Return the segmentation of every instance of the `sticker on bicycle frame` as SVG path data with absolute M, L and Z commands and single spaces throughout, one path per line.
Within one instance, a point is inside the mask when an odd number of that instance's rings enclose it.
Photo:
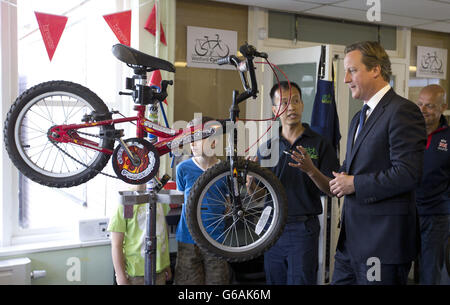
M 183 136 L 181 136 L 166 144 L 169 149 L 174 149 L 186 144 L 207 138 L 215 134 L 216 132 L 217 131 L 213 128 L 209 128 L 211 129 L 205 129 L 194 132 L 194 133 Z
M 427 47 L 421 46 L 417 46 L 417 58 L 416 77 L 431 78 L 446 79 L 447 59 L 448 50 L 447 49 Z
M 258 235 L 260 235 L 262 231 L 265 227 L 270 216 L 272 209 L 272 207 L 271 206 L 267 206 L 263 211 L 260 218 L 257 223 L 255 229 L 255 233 Z
M 194 67 L 218 69 L 227 69 L 234 70 L 235 68 L 231 65 L 217 65 L 216 62 L 219 58 L 225 57 L 229 55 L 236 55 L 237 49 L 237 31 L 232 31 L 200 27 L 187 26 L 187 67 Z
M 172 129 L 158 125 L 158 124 L 150 122 L 151 121 L 145 121 L 144 124 L 145 127 L 148 127 L 154 130 L 162 132 L 172 136 L 176 134 L 176 131 Z

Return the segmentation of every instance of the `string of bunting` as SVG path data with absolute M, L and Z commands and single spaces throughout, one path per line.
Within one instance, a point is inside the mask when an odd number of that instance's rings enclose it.
M 35 14 L 47 53 L 50 61 L 51 61 L 55 52 L 66 25 L 69 17 L 59 15 L 49 14 L 35 11 Z M 130 46 L 131 36 L 131 10 L 128 10 L 111 14 L 103 15 L 104 19 L 120 43 Z M 156 6 L 154 5 L 150 14 L 146 21 L 144 28 L 153 35 L 156 36 Z M 167 46 L 165 35 L 162 23 L 160 25 L 160 42 Z

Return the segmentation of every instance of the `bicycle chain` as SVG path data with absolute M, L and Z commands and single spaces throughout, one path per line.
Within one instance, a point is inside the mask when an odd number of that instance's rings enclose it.
M 82 165 L 87 168 L 105 176 L 121 180 L 119 177 L 108 174 L 94 168 L 78 160 L 63 149 L 57 144 L 58 143 L 50 138 L 49 139 L 50 141 L 56 148 L 67 156 L 74 161 Z M 78 134 L 88 135 L 89 136 L 104 139 L 102 138 L 111 139 L 110 137 L 103 137 L 98 135 L 77 131 Z M 116 140 L 115 138 L 112 139 Z

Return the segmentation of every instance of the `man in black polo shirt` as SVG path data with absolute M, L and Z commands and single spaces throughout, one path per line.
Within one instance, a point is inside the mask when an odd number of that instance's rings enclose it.
M 422 180 L 420 185 L 416 192 L 416 200 L 420 223 L 421 239 L 421 252 L 419 258 L 419 275 L 421 284 L 439 284 L 441 279 L 441 272 L 444 262 L 444 253 L 449 234 L 450 220 L 450 131 L 443 113 L 447 107 L 445 100 L 445 91 L 440 85 L 430 85 L 423 88 L 420 92 L 417 104 L 424 116 L 428 138 L 424 156 L 424 164 Z
M 320 135 L 311 130 L 309 126 L 301 121 L 304 107 L 300 87 L 291 81 L 291 98 L 289 103 L 289 84 L 285 82 L 280 82 L 281 93 L 277 83 L 271 90 L 270 95 L 272 102 L 272 110 L 275 115 L 282 113 L 280 117 L 281 127 L 279 131 L 279 138 L 275 142 L 270 140 L 261 147 L 268 148 L 258 150 L 258 158 L 262 164 L 264 159 L 271 159 L 271 154 L 278 149 L 279 155 L 278 163 L 271 169 L 277 176 L 285 188 L 288 199 L 288 220 L 283 233 L 275 245 L 264 254 L 264 262 L 267 284 L 313 285 L 317 283 L 318 257 L 320 224 L 317 216 L 323 212 L 320 196 L 321 192 L 306 174 L 297 168 L 287 165 L 292 161 L 288 153 L 299 145 L 303 146 L 315 165 L 326 175 L 332 177 L 332 171 L 338 169 L 339 165 L 336 154 L 331 144 Z

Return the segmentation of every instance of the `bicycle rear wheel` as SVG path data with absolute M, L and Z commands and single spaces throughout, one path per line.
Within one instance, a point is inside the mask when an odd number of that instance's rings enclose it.
M 54 143 L 48 139 L 48 132 L 51 126 L 66 124 L 80 124 L 84 115 L 89 114 L 93 111 L 110 117 L 108 108 L 96 94 L 81 85 L 64 81 L 52 81 L 33 86 L 17 98 L 7 115 L 4 127 L 4 134 L 5 146 L 10 158 L 19 171 L 32 180 L 43 185 L 54 187 L 72 187 L 83 183 L 93 178 L 107 163 L 111 156 L 106 154 L 74 144 L 62 143 Z M 114 143 L 113 139 L 100 138 L 100 133 L 115 128 L 112 126 L 102 126 L 77 130 L 92 134 L 91 141 L 98 141 L 100 147 L 113 149 Z M 85 165 L 83 165 L 66 155 L 64 151 Z
M 230 161 L 220 163 L 206 171 L 199 177 L 191 190 L 186 208 L 188 227 L 193 238 L 200 248 L 215 256 L 224 258 L 231 262 L 236 262 L 250 260 L 261 255 L 274 244 L 283 231 L 287 215 L 287 198 L 283 187 L 275 175 L 267 169 L 261 167 L 255 162 L 239 159 L 236 169 L 237 173 L 236 178 L 241 206 L 234 204 L 230 195 L 232 186 L 231 181 L 234 177 L 230 172 Z M 257 180 L 257 185 L 261 192 L 251 192 L 247 189 L 246 180 L 247 175 Z

